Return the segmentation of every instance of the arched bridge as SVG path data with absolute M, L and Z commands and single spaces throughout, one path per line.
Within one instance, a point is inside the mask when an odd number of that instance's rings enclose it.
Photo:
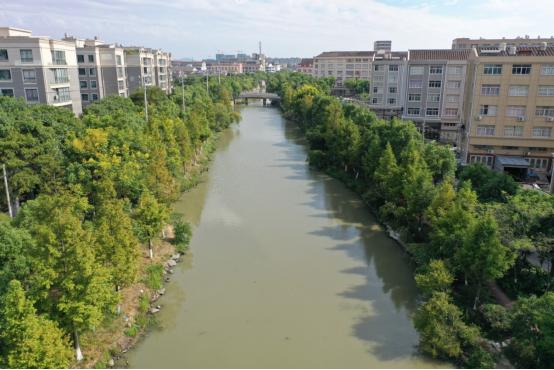
M 280 101 L 282 99 L 276 94 L 272 93 L 262 92 L 251 91 L 249 92 L 242 92 L 237 99 L 243 100 L 246 105 L 248 105 L 248 100 L 251 99 L 258 99 L 263 100 L 263 106 L 267 105 L 267 102 L 270 101 L 272 103 Z

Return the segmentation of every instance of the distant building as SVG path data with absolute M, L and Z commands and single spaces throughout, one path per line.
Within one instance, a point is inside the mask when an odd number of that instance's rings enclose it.
M 381 50 L 386 52 L 386 51 L 390 52 L 392 49 L 392 41 L 388 40 L 383 40 L 379 41 L 375 41 L 373 50 L 375 51 L 379 51 Z
M 18 97 L 23 97 L 29 104 L 40 103 L 67 108 L 79 115 L 82 111 L 76 50 L 73 43 L 40 36 L 32 36 L 31 31 L 8 27 L 0 27 L 0 95 Z
M 218 74 L 223 75 L 228 75 L 243 74 L 243 64 L 235 62 L 216 62 L 214 63 L 207 63 L 206 66 L 207 70 L 210 75 L 214 75 Z
M 266 65 L 265 70 L 266 72 L 271 73 L 279 72 L 281 69 L 281 65 L 277 64 L 274 65 L 270 63 Z
M 314 74 L 313 73 L 313 67 L 314 59 L 312 58 L 303 58 L 297 66 L 297 71 L 303 73 L 310 75 Z
M 129 92 L 131 94 L 136 90 L 145 86 L 157 86 L 167 93 L 171 93 L 171 82 L 168 76 L 170 76 L 168 67 L 171 65 L 171 55 L 160 50 L 141 47 L 125 47 L 126 73 L 127 71 Z
M 349 79 L 358 79 L 370 81 L 371 63 L 374 53 L 373 51 L 332 51 L 330 52 L 324 52 L 315 57 L 314 56 L 313 76 L 318 77 L 333 77 L 336 79 L 335 86 L 335 91 L 338 95 L 345 93 L 344 82 Z
M 538 38 L 531 38 L 528 36 L 523 37 L 494 39 L 478 38 L 480 39 L 458 38 L 454 39 L 452 43 L 452 49 L 465 49 L 478 48 L 482 49 L 487 48 L 497 48 L 504 44 L 507 46 L 526 47 L 539 47 L 546 42 L 548 47 L 554 47 L 554 37 L 546 38 L 536 37 Z

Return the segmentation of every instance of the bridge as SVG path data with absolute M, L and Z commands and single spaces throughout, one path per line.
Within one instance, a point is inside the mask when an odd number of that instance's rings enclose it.
M 261 92 L 254 91 L 251 91 L 247 92 L 242 92 L 237 99 L 241 99 L 244 100 L 245 104 L 248 104 L 248 99 L 259 99 L 263 100 L 263 104 L 266 105 L 267 101 L 276 102 L 280 101 L 281 99 L 277 94 L 273 93 Z

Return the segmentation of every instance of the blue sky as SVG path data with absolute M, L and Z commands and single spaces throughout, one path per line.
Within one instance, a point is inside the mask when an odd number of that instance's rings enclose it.
M 239 51 L 250 53 L 256 51 L 258 40 L 262 40 L 264 52 L 271 56 L 313 56 L 325 50 L 370 50 L 375 39 L 389 39 L 393 41 L 393 49 L 400 50 L 411 48 L 449 48 L 454 37 L 511 37 L 527 35 L 549 37 L 553 34 L 554 0 L 337 0 L 168 0 L 164 1 L 134 0 L 4 0 L 0 10 L 0 25 L 31 29 L 35 35 L 44 35 L 60 38 L 66 33 L 82 38 L 97 36 L 103 41 L 163 48 L 173 53 L 174 58 L 192 57 L 197 59 L 214 56 L 217 52 L 232 53 Z

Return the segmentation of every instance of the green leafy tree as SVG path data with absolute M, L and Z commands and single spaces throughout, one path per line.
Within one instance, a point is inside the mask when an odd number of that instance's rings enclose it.
M 502 202 L 506 201 L 506 196 L 515 194 L 518 190 L 518 186 L 511 176 L 504 173 L 491 170 L 480 164 L 472 164 L 465 167 L 461 172 L 459 176 L 460 181 L 470 181 L 473 187 L 477 193 L 480 201 L 489 202 L 493 201 Z
M 37 314 L 32 302 L 27 299 L 20 282 L 14 279 L 8 284 L 6 294 L 0 298 L 0 365 L 4 368 L 67 368 L 71 364 L 72 354 L 66 334 L 52 321 Z
M 16 279 L 23 281 L 28 277 L 30 270 L 29 251 L 33 249 L 34 241 L 26 230 L 13 227 L 7 222 L 0 222 L 0 296 L 4 291 L 11 280 Z
M 152 194 L 148 192 L 144 192 L 139 200 L 134 217 L 136 221 L 138 229 L 138 233 L 142 241 L 148 242 L 150 259 L 154 257 L 152 239 L 161 232 L 164 224 L 168 219 L 169 217 L 168 209 L 162 204 L 158 202 Z
M 418 287 L 426 296 L 430 296 L 435 292 L 449 292 L 454 281 L 454 276 L 451 274 L 443 260 L 432 260 L 423 268 L 421 273 L 416 274 L 415 279 Z

